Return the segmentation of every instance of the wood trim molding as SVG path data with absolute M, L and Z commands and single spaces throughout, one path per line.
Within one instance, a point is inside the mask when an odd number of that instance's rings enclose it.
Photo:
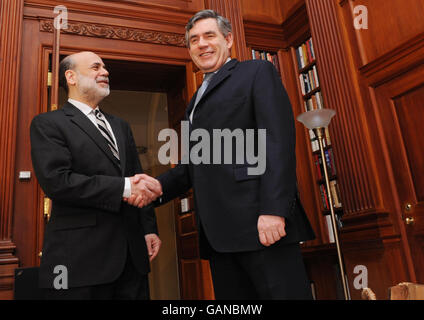
M 255 47 L 255 46 L 272 51 L 277 51 L 283 48 L 285 48 L 288 46 L 284 40 L 284 34 L 282 26 L 273 24 L 268 24 L 244 20 L 244 26 L 245 32 L 247 45 L 250 47 Z
M 13 287 L 13 268 L 17 267 L 18 259 L 14 256 L 16 247 L 12 240 L 13 189 L 15 178 L 15 158 L 17 117 L 18 109 L 18 98 L 22 25 L 24 0 L 4 0 L 0 2 L 0 14 L 1 18 L 0 33 L 0 121 L 0 231 L 0 271 L 0 297 L 11 298 L 11 294 Z
M 306 37 L 310 36 L 309 21 L 305 2 L 300 2 L 298 6 L 296 6 L 288 16 L 288 18 L 284 21 L 282 25 L 283 33 L 284 38 L 289 46 L 293 46 L 295 47 L 299 45 L 304 41 Z
M 424 61 L 424 33 L 422 33 L 412 39 L 410 39 L 394 49 L 375 60 L 359 68 L 360 73 L 367 79 L 367 84 L 373 87 L 377 87 L 403 73 L 423 63 Z
M 185 35 L 167 32 L 154 31 L 108 25 L 100 24 L 88 23 L 73 21 L 68 21 L 68 29 L 63 29 L 60 31 L 64 34 L 80 35 L 84 36 L 101 38 L 122 40 L 148 43 L 181 47 L 185 47 Z M 40 31 L 53 33 L 54 30 L 53 21 L 42 19 L 40 22 Z

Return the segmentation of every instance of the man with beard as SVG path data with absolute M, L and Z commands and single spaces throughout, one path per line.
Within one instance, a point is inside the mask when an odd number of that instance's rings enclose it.
M 51 218 L 46 227 L 39 276 L 39 283 L 47 299 L 148 299 L 147 274 L 150 270 L 149 262 L 157 255 L 161 242 L 158 236 L 154 209 L 145 206 L 161 194 L 161 187 L 157 180 L 143 174 L 130 127 L 126 122 L 116 117 L 101 112 L 98 105 L 109 93 L 108 73 L 101 58 L 92 52 L 81 52 L 69 56 L 62 60 L 59 73 L 60 83 L 68 93 L 68 102 L 59 110 L 38 115 L 33 120 L 30 127 L 32 161 L 37 178 L 44 192 L 53 202 Z M 124 201 L 131 196 L 138 207 L 132 206 Z

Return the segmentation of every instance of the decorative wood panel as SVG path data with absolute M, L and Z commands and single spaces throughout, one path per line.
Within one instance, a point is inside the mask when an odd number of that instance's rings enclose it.
M 158 31 L 146 30 L 106 25 L 90 23 L 68 21 L 68 29 L 63 29 L 62 34 L 69 34 L 92 37 L 133 41 L 157 44 L 177 46 L 178 47 L 186 47 L 185 42 L 185 38 L 183 34 L 177 34 Z M 54 29 L 53 22 L 52 20 L 40 20 L 40 31 L 53 33 Z
M 182 300 L 199 300 L 203 295 L 203 288 L 202 281 L 200 277 L 202 271 L 202 267 L 199 259 L 187 260 L 183 259 L 185 260 L 181 260 L 181 271 L 180 269 L 181 276 L 180 278 L 182 282 L 181 285 L 182 290 L 181 295 Z
M 344 252 L 344 256 L 346 264 L 346 270 L 349 280 L 350 293 L 353 300 L 361 300 L 361 288 L 355 288 L 355 277 L 359 276 L 364 276 L 368 286 L 375 292 L 378 300 L 383 300 L 388 299 L 388 288 L 401 282 L 410 281 L 410 277 L 401 239 L 398 237 L 377 241 L 367 242 L 353 247 L 345 248 Z M 363 266 L 366 273 L 355 271 L 356 266 Z
M 240 0 L 240 4 L 242 11 L 243 19 L 249 21 L 253 21 L 261 23 L 266 23 L 280 25 L 283 21 L 282 11 L 281 6 L 281 0 L 268 0 L 264 1 L 250 0 Z
M 355 40 L 360 50 L 359 65 L 363 66 L 392 51 L 401 44 L 407 43 L 418 35 L 423 33 L 424 27 L 424 19 L 422 18 L 424 10 L 424 2 L 421 0 L 392 0 L 388 1 L 384 0 L 363 0 L 359 2 L 354 0 L 343 1 L 339 1 L 343 7 L 348 13 L 352 26 L 355 16 L 354 10 L 356 6 L 361 5 L 366 7 L 368 16 L 368 29 L 363 29 L 355 30 Z
M 424 96 L 424 81 L 422 77 L 424 66 L 420 65 L 414 69 L 395 78 L 372 90 L 375 97 L 374 112 L 378 114 L 380 132 L 382 137 L 381 141 L 388 158 L 387 163 L 389 170 L 390 186 L 393 190 L 395 205 L 393 209 L 398 219 L 399 227 L 402 234 L 407 240 L 408 246 L 404 249 L 409 266 L 411 281 L 424 281 L 424 273 L 421 268 L 424 260 L 423 240 L 424 236 L 424 198 L 423 187 L 424 163 L 422 159 L 422 148 L 423 140 L 422 135 L 418 134 L 424 120 L 424 114 L 422 110 L 422 103 Z
M 19 0 L 2 0 L 0 4 L 1 23 L 0 28 L 0 121 L 0 230 L 0 297 L 11 298 L 13 273 L 10 266 L 16 267 L 18 261 L 15 255 L 15 245 L 12 241 L 12 231 L 13 189 L 15 178 L 15 155 L 18 100 L 19 74 L 23 1 Z
M 89 1 L 83 0 L 25 0 L 26 5 L 34 5 L 38 7 L 63 5 L 69 8 L 73 8 L 77 10 L 87 10 L 101 14 L 113 15 L 119 12 L 123 13 L 129 17 L 136 16 L 150 20 L 167 20 L 171 23 L 176 22 L 175 17 L 179 15 L 185 15 L 194 13 L 204 8 L 204 0 L 93 0 Z

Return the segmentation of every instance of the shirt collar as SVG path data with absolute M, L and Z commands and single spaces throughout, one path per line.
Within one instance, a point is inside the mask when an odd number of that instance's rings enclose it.
M 224 64 L 218 69 L 216 71 L 209 73 L 207 73 L 203 74 L 203 76 L 204 78 L 206 74 L 212 74 L 210 73 L 214 74 L 218 73 L 221 68 L 227 63 L 232 60 L 231 57 L 228 57 Z
M 94 109 L 89 106 L 86 104 L 82 102 L 70 98 L 69 97 L 68 102 L 72 104 L 76 107 L 87 116 L 88 115 L 95 110 L 100 108 L 98 106 Z

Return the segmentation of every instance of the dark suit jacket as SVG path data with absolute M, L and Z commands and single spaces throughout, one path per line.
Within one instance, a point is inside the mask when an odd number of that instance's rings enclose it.
M 39 183 L 47 196 L 52 199 L 52 207 L 51 218 L 46 227 L 40 270 L 40 286 L 45 287 L 52 287 L 54 278 L 59 274 L 54 274 L 55 265 L 64 265 L 68 271 L 68 287 L 88 286 L 111 282 L 121 274 L 127 257 L 128 246 L 137 269 L 144 274 L 149 272 L 149 263 L 144 235 L 150 233 L 157 233 L 155 213 L 152 209 L 138 209 L 123 202 L 124 178 L 142 172 L 132 133 L 128 124 L 119 118 L 105 114 L 114 132 L 120 153 L 121 165 L 117 163 L 104 138 L 91 121 L 79 109 L 67 102 L 61 110 L 37 115 L 31 123 L 31 152 L 34 169 Z
M 233 164 L 181 164 L 158 177 L 162 185 L 164 194 L 162 199 L 164 203 L 193 187 L 196 213 L 206 236 L 213 248 L 220 252 L 230 252 L 249 251 L 264 248 L 259 242 L 257 224 L 259 215 L 267 214 L 285 217 L 287 236 L 279 240 L 283 243 L 291 243 L 313 239 L 314 234 L 299 199 L 297 190 L 295 148 L 295 130 L 292 110 L 287 94 L 273 65 L 267 61 L 256 60 L 240 62 L 234 59 L 226 64 L 215 74 L 195 110 L 191 130 L 201 128 L 207 130 L 212 138 L 214 129 L 266 129 L 266 172 L 259 176 L 247 175 L 248 163 L 236 164 L 235 147 L 233 142 Z M 193 108 L 196 95 L 194 95 L 186 112 L 186 121 Z M 211 152 L 211 163 L 213 159 L 213 152 Z M 203 250 L 203 257 L 208 254 Z

